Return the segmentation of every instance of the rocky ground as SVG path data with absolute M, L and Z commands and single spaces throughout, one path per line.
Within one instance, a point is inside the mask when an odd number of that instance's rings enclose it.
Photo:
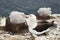
M 25 33 L 19 34 L 11 35 L 7 32 L 3 30 L 0 30 L 0 40 L 60 40 L 60 17 L 55 17 L 57 18 L 52 20 L 55 20 L 57 22 L 57 26 L 56 27 L 48 28 L 50 29 L 46 34 L 48 35 L 41 35 L 37 37 L 33 37 L 30 33 Z M 24 34 L 24 35 L 23 36 L 23 34 Z

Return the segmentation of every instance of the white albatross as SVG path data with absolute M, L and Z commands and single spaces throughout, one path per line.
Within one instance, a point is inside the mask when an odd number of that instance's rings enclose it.
M 36 27 L 37 27 L 38 23 L 37 25 L 37 20 L 35 15 L 34 14 L 30 14 L 30 16 L 26 19 L 28 26 L 29 32 L 33 34 L 35 36 L 37 34 L 41 34 L 47 32 L 49 29 L 46 30 L 41 32 L 37 32 L 36 30 L 32 30 Z

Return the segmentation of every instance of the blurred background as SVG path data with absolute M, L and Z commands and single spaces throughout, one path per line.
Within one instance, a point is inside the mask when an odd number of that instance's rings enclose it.
M 7 16 L 11 13 L 9 12 L 16 11 L 20 11 L 26 13 L 24 14 L 36 13 L 39 8 L 42 7 L 51 7 L 52 8 L 52 12 L 55 13 L 59 14 L 60 12 L 60 0 L 0 0 L 0 16 Z

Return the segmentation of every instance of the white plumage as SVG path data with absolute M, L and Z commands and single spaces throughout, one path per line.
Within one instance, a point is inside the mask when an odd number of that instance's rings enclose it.
M 34 14 L 30 14 L 30 16 L 26 19 L 28 26 L 29 32 L 33 34 L 40 34 L 40 32 L 35 31 L 37 30 L 33 30 L 37 25 L 37 20 L 35 15 Z
M 24 15 L 26 15 L 22 12 L 14 11 L 13 10 L 9 16 L 10 20 L 10 22 L 15 23 L 21 23 L 25 22 L 25 18 Z
M 43 7 L 45 8 L 38 8 L 40 9 L 36 12 L 38 12 L 40 16 L 51 16 L 52 13 L 51 8 L 47 8 Z

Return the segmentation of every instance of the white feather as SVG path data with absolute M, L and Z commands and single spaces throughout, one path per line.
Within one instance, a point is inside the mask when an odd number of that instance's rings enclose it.
M 46 32 L 50 30 L 48 28 L 47 30 L 40 32 L 35 31 L 37 30 L 32 30 L 37 27 L 38 23 L 37 25 L 37 20 L 35 15 L 31 14 L 30 15 L 26 20 L 28 25 L 29 32 L 33 34 L 33 35 L 37 34 L 41 34 Z
M 24 15 L 26 15 L 22 12 L 14 11 L 12 11 L 10 15 L 9 14 L 10 20 L 12 23 L 21 23 L 25 22 L 25 18 Z
M 38 8 L 40 9 L 36 12 L 38 12 L 40 16 L 51 16 L 52 13 L 51 8 L 47 8 L 43 7 L 45 8 Z

